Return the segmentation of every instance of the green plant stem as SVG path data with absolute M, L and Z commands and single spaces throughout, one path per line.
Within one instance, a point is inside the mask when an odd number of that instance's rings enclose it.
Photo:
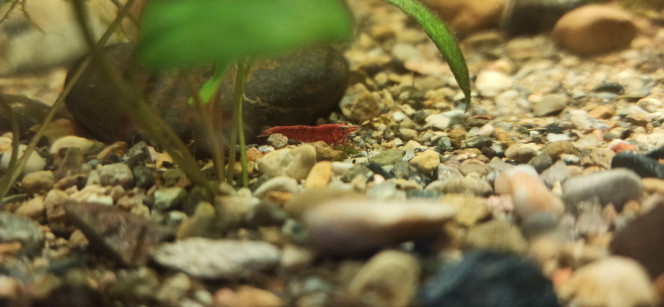
M 86 58 L 75 72 L 69 82 L 58 97 L 45 118 L 42 124 L 24 151 L 15 168 L 8 169 L 7 178 L 0 183 L 0 202 L 19 177 L 26 165 L 29 158 L 36 147 L 39 141 L 44 134 L 48 125 L 53 119 L 58 111 L 63 105 L 67 96 L 90 64 L 90 57 Z M 120 25 L 123 19 L 128 13 L 130 9 L 137 0 L 129 0 L 119 11 L 114 21 L 111 23 L 97 43 L 99 47 L 103 46 L 117 29 Z
M 239 60 L 237 64 L 234 98 L 233 117 L 233 127 L 231 133 L 229 160 L 227 172 L 227 176 L 228 183 L 232 184 L 235 159 L 235 150 L 239 136 L 240 146 L 240 155 L 242 167 L 242 181 L 243 187 L 248 187 L 248 171 L 244 131 L 242 106 L 244 93 L 244 88 L 253 60 L 253 58 L 249 60 Z
M 224 182 L 224 171 L 225 161 L 223 143 L 223 133 L 222 129 L 216 129 L 216 127 L 221 127 L 221 122 L 216 126 L 214 124 L 213 119 L 215 112 L 215 107 L 219 105 L 219 93 L 223 79 L 219 79 L 219 80 L 215 87 L 210 102 L 204 102 L 199 92 L 195 87 L 194 83 L 190 74 L 186 74 L 185 77 L 187 84 L 192 95 L 195 107 L 203 123 L 205 136 L 209 143 L 210 151 L 211 152 L 218 180 L 220 182 Z M 218 119 L 221 120 L 221 115 Z
M 118 70 L 112 66 L 106 55 L 102 51 L 101 46 L 95 44 L 88 22 L 84 5 L 83 0 L 74 0 L 74 9 L 85 39 L 90 47 L 93 57 L 107 78 L 110 83 L 116 90 L 118 94 L 116 100 L 121 109 L 125 111 L 131 118 L 133 122 L 138 124 L 149 137 L 170 154 L 174 161 L 185 173 L 193 183 L 208 189 L 213 195 L 216 190 L 215 186 L 207 180 L 200 170 L 196 161 L 181 140 L 175 133 L 147 104 L 136 91 L 131 88 L 122 77 Z
M 420 25 L 426 34 L 430 37 L 441 53 L 447 62 L 465 97 L 466 107 L 465 111 L 468 112 L 471 108 L 471 100 L 469 72 L 462 53 L 454 38 L 437 16 L 416 0 L 382 0 L 385 2 L 395 6 L 415 19 Z
M 19 151 L 19 140 L 20 134 L 18 120 L 15 113 L 12 108 L 10 104 L 3 99 L 0 99 L 0 103 L 6 111 L 10 121 L 10 124 L 13 136 L 12 141 L 12 146 L 11 155 L 7 170 L 7 174 L 0 179 L 0 204 L 2 204 L 2 201 L 9 190 L 13 184 L 9 184 L 11 177 L 12 179 L 13 170 L 17 169 L 17 163 Z

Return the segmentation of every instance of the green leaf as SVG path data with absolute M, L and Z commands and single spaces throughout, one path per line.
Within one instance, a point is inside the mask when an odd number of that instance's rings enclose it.
M 188 68 L 209 64 L 225 66 L 242 56 L 249 56 L 279 53 L 303 45 L 351 38 L 352 28 L 348 12 L 342 1 L 336 0 L 151 0 L 147 6 L 143 17 L 141 38 L 138 51 L 139 60 L 148 67 L 157 69 Z
M 465 96 L 466 106 L 466 111 L 470 110 L 471 104 L 470 81 L 468 69 L 464 58 L 454 38 L 441 20 L 424 6 L 416 0 L 382 0 L 397 7 L 414 18 L 420 25 L 424 31 L 432 40 L 447 61 L 453 74 Z

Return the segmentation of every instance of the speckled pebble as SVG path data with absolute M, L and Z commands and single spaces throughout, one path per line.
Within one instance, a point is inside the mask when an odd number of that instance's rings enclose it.
M 103 165 L 96 170 L 99 175 L 100 183 L 105 186 L 121 185 L 126 188 L 134 187 L 134 180 L 133 173 L 129 166 L 123 163 L 115 163 L 113 164 Z
M 621 168 L 612 170 L 593 173 L 587 175 L 572 177 L 566 180 L 562 185 L 563 199 L 568 207 L 574 210 L 581 201 L 597 198 L 601 204 L 605 204 L 612 203 L 620 211 L 626 201 L 639 197 L 643 190 L 643 185 L 639 176 L 631 170 Z
M 255 273 L 274 268 L 279 264 L 280 256 L 280 250 L 273 245 L 265 242 L 258 241 L 214 240 L 202 238 L 189 238 L 177 242 L 164 244 L 154 249 L 151 254 L 153 260 L 165 267 L 179 270 L 197 278 L 210 279 L 228 279 L 232 280 L 249 278 Z

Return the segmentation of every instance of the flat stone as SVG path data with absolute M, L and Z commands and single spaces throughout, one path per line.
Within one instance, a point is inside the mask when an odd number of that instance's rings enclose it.
M 21 181 L 22 188 L 24 192 L 29 193 L 38 193 L 42 191 L 47 191 L 51 189 L 55 184 L 55 178 L 52 171 L 38 171 L 26 175 Z
M 397 202 L 391 201 L 359 200 L 333 200 L 307 210 L 303 216 L 303 222 L 308 228 L 311 241 L 318 249 L 333 254 L 349 255 L 371 251 L 386 246 L 420 238 L 425 235 L 434 233 L 440 230 L 443 224 L 454 218 L 456 211 L 453 207 L 445 204 L 426 201 L 413 200 Z
M 203 238 L 189 238 L 177 242 L 163 244 L 155 248 L 151 254 L 153 260 L 165 267 L 178 270 L 197 278 L 217 280 L 228 280 L 247 279 L 257 272 L 273 269 L 279 264 L 281 253 L 279 249 L 270 243 L 259 241 L 237 240 L 215 240 Z
M 555 94 L 550 94 L 544 96 L 539 100 L 533 104 L 533 114 L 539 117 L 546 116 L 555 115 L 559 113 L 566 107 L 568 100 L 567 95 Z
M 575 211 L 579 202 L 596 198 L 602 204 L 612 203 L 618 210 L 621 210 L 625 202 L 631 199 L 635 199 L 639 197 L 643 190 L 643 185 L 639 176 L 631 170 L 621 168 L 607 171 L 592 173 L 587 175 L 572 177 L 568 179 L 562 184 L 563 198 L 568 209 Z
M 65 203 L 64 207 L 71 222 L 84 233 L 92 245 L 124 265 L 145 265 L 148 260 L 150 250 L 158 244 L 174 237 L 173 231 L 160 225 L 148 221 L 138 216 L 115 207 L 90 203 L 84 203 L 72 201 Z

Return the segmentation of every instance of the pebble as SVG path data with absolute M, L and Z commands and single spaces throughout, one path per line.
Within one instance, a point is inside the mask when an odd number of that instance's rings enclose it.
M 154 200 L 153 209 L 155 210 L 164 211 L 181 209 L 184 202 L 187 196 L 187 193 L 185 189 L 178 187 L 162 187 L 157 189 L 154 193 Z
M 574 155 L 579 154 L 577 150 L 571 142 L 567 141 L 558 141 L 549 143 L 542 148 L 541 153 L 548 155 L 555 161 L 559 159 L 560 155 L 565 154 L 570 154 Z
M 67 218 L 68 218 L 64 207 L 65 203 L 71 198 L 65 191 L 54 189 L 49 191 L 44 199 L 44 205 L 47 222 L 51 229 L 56 232 L 71 232 L 71 227 Z
M 382 108 L 380 99 L 369 91 L 363 84 L 359 83 L 348 88 L 345 95 L 339 104 L 343 114 L 351 120 L 355 122 L 362 122 L 368 120 L 370 120 L 379 115 Z
M 103 165 L 97 168 L 97 172 L 99 176 L 100 183 L 105 186 L 109 186 L 120 185 L 126 188 L 130 188 L 134 186 L 134 178 L 133 173 L 129 166 L 123 163 L 112 163 L 114 164 Z
M 553 158 L 547 154 L 539 154 L 528 161 L 529 166 L 530 165 L 539 173 L 541 173 L 553 165 Z
M 438 180 L 432 182 L 424 188 L 427 191 L 433 191 L 444 194 L 450 193 L 455 194 L 466 194 L 486 197 L 494 192 L 490 184 L 485 180 L 466 177 L 462 177 L 460 178 L 451 178 L 444 181 Z
M 376 163 L 382 166 L 393 165 L 402 160 L 406 152 L 402 149 L 394 148 L 396 149 L 391 149 L 380 152 L 373 156 L 369 158 L 369 161 Z
M 504 220 L 494 219 L 484 223 L 477 224 L 469 229 L 463 241 L 462 247 L 467 250 L 488 250 L 498 252 L 505 252 L 519 254 L 525 253 L 528 249 L 528 245 L 525 239 L 517 227 Z
M 530 146 L 525 145 L 521 144 L 516 144 L 508 147 L 505 151 L 505 157 L 514 161 L 520 164 L 527 163 L 537 155 L 537 151 Z
M 64 204 L 68 219 L 78 228 L 82 231 L 91 244 L 124 265 L 145 265 L 148 260 L 150 249 L 162 242 L 175 236 L 171 230 L 115 207 L 106 206 L 93 203 L 82 203 L 70 201 Z
M 390 307 L 411 306 L 418 287 L 420 275 L 420 268 L 417 257 L 404 252 L 391 250 L 387 250 L 379 253 L 372 257 L 359 271 L 350 282 L 348 286 L 348 292 L 353 299 L 364 306 L 381 306 Z
M 459 262 L 445 265 L 437 272 L 435 276 L 424 284 L 420 298 L 423 307 L 449 306 L 453 307 L 470 306 L 522 307 L 536 306 L 547 307 L 559 306 L 551 281 L 542 274 L 540 268 L 533 262 L 526 258 L 507 253 L 502 253 L 490 251 L 476 251 L 468 254 Z M 529 295 L 524 295 L 524 289 L 528 289 Z
M 441 131 L 445 131 L 447 128 L 451 126 L 451 119 L 443 114 L 433 114 L 426 117 L 425 122 L 432 127 L 436 129 Z
M 21 181 L 23 191 L 27 193 L 37 193 L 49 191 L 55 184 L 55 178 L 52 171 L 38 171 L 27 174 Z
M 638 198 L 641 194 L 643 190 L 643 185 L 639 176 L 631 170 L 619 168 L 611 170 L 593 173 L 587 175 L 571 177 L 562 184 L 563 199 L 568 209 L 572 209 L 575 211 L 580 202 L 590 200 L 596 198 L 601 204 L 605 205 L 610 203 L 614 205 L 618 210 L 622 210 L 624 204 L 629 200 Z
M 533 104 L 533 114 L 539 117 L 555 115 L 561 112 L 566 106 L 568 102 L 568 98 L 566 95 L 558 94 L 549 94 L 545 95 Z
M 428 149 L 417 154 L 414 158 L 409 161 L 409 164 L 419 170 L 427 174 L 432 175 L 434 171 L 438 169 L 438 165 L 440 164 L 440 159 L 439 155 L 436 151 Z
M 332 162 L 328 161 L 322 161 L 317 163 L 313 166 L 306 179 L 305 184 L 305 189 L 309 189 L 319 187 L 323 187 L 327 186 L 330 181 L 332 177 Z
M 603 119 L 605 120 L 611 118 L 615 113 L 615 108 L 611 105 L 601 105 L 594 108 L 590 111 L 588 113 L 590 116 L 596 119 Z
M 254 192 L 254 196 L 258 198 L 263 198 L 270 192 L 275 191 L 291 193 L 295 193 L 299 191 L 299 187 L 297 181 L 290 177 L 283 176 L 279 176 L 268 180 L 257 188 Z
M 293 148 L 283 148 L 267 154 L 261 158 L 258 165 L 259 171 L 263 174 L 267 174 L 273 176 L 280 176 L 285 175 L 298 181 L 305 179 L 316 162 L 316 150 L 314 146 L 308 144 L 304 144 Z
M 494 182 L 494 186 L 496 193 L 503 195 L 510 195 L 514 206 L 514 213 L 519 219 L 524 219 L 537 212 L 546 211 L 558 216 L 562 215 L 564 208 L 563 202 L 551 192 L 540 178 L 534 168 L 528 165 L 520 165 L 503 172 L 497 176 Z
M 455 217 L 456 222 L 464 226 L 469 227 L 474 225 L 489 218 L 491 214 L 491 211 L 485 198 L 470 195 L 456 194 L 448 194 L 439 199 L 441 202 L 449 204 L 457 208 L 457 213 Z
M 649 278 L 644 269 L 636 262 L 628 258 L 620 257 L 609 257 L 582 267 L 574 272 L 569 279 L 557 288 L 559 296 L 565 304 L 577 306 L 651 306 L 655 301 L 655 294 Z
M 565 182 L 564 181 L 571 176 L 570 170 L 568 168 L 565 162 L 561 160 L 559 160 L 548 168 L 542 172 L 541 177 L 545 184 L 549 187 L 553 187 L 557 183 Z
M 585 55 L 609 52 L 629 47 L 637 32 L 636 26 L 627 12 L 613 5 L 590 4 L 576 9 L 563 16 L 556 24 L 553 30 L 552 35 L 554 40 L 563 47 L 576 54 Z
M 644 213 L 615 234 L 610 246 L 612 252 L 617 255 L 629 257 L 639 262 L 647 271 L 651 278 L 655 278 L 664 272 L 664 259 L 662 256 L 664 252 L 664 247 L 661 243 L 664 238 L 664 202 L 660 199 L 650 211 Z
M 334 254 L 350 255 L 374 250 L 382 247 L 415 239 L 440 230 L 442 225 L 455 217 L 456 210 L 449 205 L 420 200 L 411 200 L 398 202 L 390 201 L 360 200 L 351 201 L 335 199 L 307 210 L 303 215 L 303 222 L 308 228 L 311 242 L 320 250 Z
M 4 244 L 7 243 L 20 242 L 20 252 L 29 255 L 40 255 L 44 241 L 44 237 L 38 223 L 26 217 L 4 212 L 0 212 L 0 243 Z
M 34 150 L 30 155 L 26 164 L 21 174 L 25 175 L 34 172 L 44 170 L 47 164 L 46 159 L 42 157 Z M 0 170 L 4 171 L 8 169 L 12 154 L 11 155 L 11 150 L 5 152 L 0 160 Z M 21 144 L 19 146 L 19 153 L 18 158 L 20 159 L 22 157 L 23 153 L 28 146 Z
M 26 217 L 43 224 L 46 220 L 46 214 L 44 201 L 44 197 L 37 195 L 29 200 L 22 203 L 14 212 L 17 215 Z
M 490 0 L 486 1 L 482 0 L 427 0 L 426 3 L 440 18 L 446 22 L 447 26 L 451 28 L 458 36 L 463 37 L 483 29 L 497 26 L 506 1 L 502 0 Z
M 501 72 L 488 70 L 483 70 L 479 72 L 475 85 L 476 88 L 481 95 L 485 97 L 495 97 L 509 89 L 510 89 L 514 86 L 514 82 L 512 78 L 508 75 Z
M 253 306 L 260 307 L 281 307 L 285 305 L 281 298 L 273 293 L 266 290 L 261 289 L 246 285 L 242 285 L 235 291 L 229 288 L 221 288 L 215 292 L 214 297 L 213 306 L 218 307 L 249 307 Z
M 492 170 L 487 164 L 476 159 L 467 159 L 462 162 L 459 166 L 459 170 L 464 176 L 468 176 L 474 174 L 480 178 L 487 176 Z
M 616 154 L 611 161 L 611 168 L 626 168 L 633 171 L 643 178 L 655 178 L 664 179 L 664 164 L 659 163 L 658 161 L 642 154 L 636 154 L 626 151 Z
M 263 271 L 273 269 L 279 264 L 281 254 L 279 249 L 273 245 L 262 241 L 234 240 L 227 239 L 221 240 L 215 240 L 203 238 L 190 238 L 172 243 L 165 243 L 152 250 L 151 255 L 153 260 L 165 267 L 178 270 L 197 278 L 217 280 L 226 280 L 249 279 L 253 274 Z
M 95 142 L 86 138 L 81 137 L 77 136 L 66 136 L 58 139 L 52 144 L 49 151 L 51 155 L 56 155 L 60 154 L 62 150 L 73 147 L 79 149 L 81 153 L 87 153 L 91 149 Z

